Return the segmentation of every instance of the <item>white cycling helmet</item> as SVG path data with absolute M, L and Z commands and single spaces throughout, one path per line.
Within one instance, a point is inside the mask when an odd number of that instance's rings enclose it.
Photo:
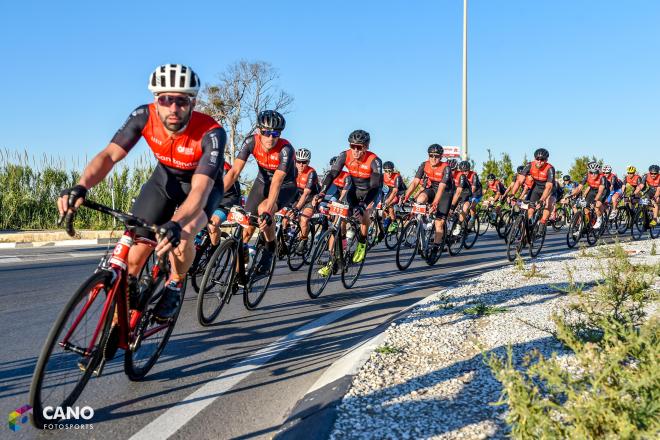
M 600 171 L 600 167 L 598 163 L 599 162 L 592 161 L 594 162 L 589 162 L 587 166 L 588 172 L 595 173 Z
M 157 67 L 150 76 L 148 88 L 155 95 L 165 92 L 176 92 L 188 94 L 194 97 L 198 94 L 200 87 L 200 81 L 198 76 L 191 68 L 181 64 L 167 64 Z
M 296 151 L 296 155 L 295 156 L 296 160 L 302 162 L 306 162 L 310 161 L 311 157 L 311 151 L 305 148 L 301 148 Z
M 612 167 L 609 165 L 604 165 L 602 169 L 604 173 L 611 173 L 612 171 Z

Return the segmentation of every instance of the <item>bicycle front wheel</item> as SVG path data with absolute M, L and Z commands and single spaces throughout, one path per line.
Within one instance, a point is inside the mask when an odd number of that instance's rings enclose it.
M 353 287 L 358 279 L 364 265 L 366 258 L 366 254 L 359 263 L 352 260 L 358 245 L 358 238 L 360 231 L 360 226 L 358 223 L 350 222 L 347 226 L 347 232 L 349 228 L 354 228 L 354 235 L 352 239 L 347 239 L 346 246 L 343 253 L 343 268 L 341 274 L 342 283 L 347 290 Z M 369 248 L 367 245 L 367 251 Z
M 637 209 L 633 217 L 631 228 L 631 235 L 634 240 L 641 240 L 642 236 L 646 229 L 645 215 L 644 208 L 639 208 L 641 209 Z
M 544 225 L 539 221 L 533 226 L 531 239 L 529 241 L 529 250 L 531 258 L 536 258 L 539 254 L 543 246 L 546 237 L 547 227 L 548 226 Z
M 582 235 L 583 221 L 584 216 L 582 212 L 577 212 L 573 217 L 567 232 L 566 241 L 567 239 L 567 246 L 572 249 L 579 241 Z
M 58 420 L 45 419 L 42 412 L 45 407 L 71 407 L 79 397 L 102 358 L 102 349 L 108 336 L 114 314 L 114 300 L 108 304 L 107 297 L 112 288 L 111 282 L 112 274 L 105 270 L 94 274 L 83 283 L 66 305 L 53 325 L 45 342 L 35 368 L 30 389 L 29 403 L 33 410 L 33 425 L 40 429 L 47 429 L 49 424 L 56 424 Z
M 333 235 L 330 230 L 323 231 L 316 242 L 313 249 L 307 276 L 307 292 L 310 298 L 315 299 L 322 293 L 334 271 L 334 261 L 332 252 L 329 248 L 329 243 L 330 239 Z M 339 234 L 335 234 L 336 239 Z
M 490 227 L 490 217 L 492 210 L 488 209 L 489 210 L 480 210 L 478 213 L 478 223 L 479 227 L 477 229 L 479 237 L 480 236 L 484 235 Z
M 418 249 L 419 236 L 418 231 L 418 223 L 417 219 L 411 219 L 404 228 L 398 241 L 396 253 L 396 265 L 399 270 L 406 270 L 411 264 L 414 259 Z
M 224 306 L 227 302 L 229 295 L 233 294 L 232 288 L 236 270 L 237 242 L 233 239 L 227 239 L 218 247 L 209 260 L 200 285 L 200 289 L 197 298 L 197 312 L 198 322 L 203 326 L 208 326 L 214 322 Z
M 264 257 L 265 250 L 265 243 L 262 237 L 258 241 L 255 254 L 246 271 L 246 276 L 247 282 L 243 294 L 244 306 L 249 310 L 256 308 L 263 299 L 272 279 L 273 274 L 277 259 L 278 249 L 275 250 L 270 266 L 261 271 L 259 270 L 261 261 Z
M 525 229 L 525 219 L 524 215 L 520 215 L 514 222 L 509 232 L 507 243 L 507 257 L 509 261 L 514 261 L 519 254 L 522 249 L 523 241 L 525 234 L 524 227 Z
M 617 211 L 617 215 L 614 221 L 617 227 L 617 232 L 620 234 L 625 234 L 630 224 L 632 215 L 629 206 L 623 206 Z
M 474 222 L 471 227 L 469 221 L 465 226 L 465 235 L 463 241 L 463 246 L 467 249 L 471 249 L 475 244 L 479 235 L 483 235 L 479 233 L 480 227 L 480 221 L 479 217 L 474 217 Z

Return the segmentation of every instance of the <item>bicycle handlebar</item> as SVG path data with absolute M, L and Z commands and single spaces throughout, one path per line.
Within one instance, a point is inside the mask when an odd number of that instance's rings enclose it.
M 121 222 L 128 228 L 132 228 L 141 227 L 147 229 L 152 232 L 158 233 L 158 226 L 148 223 L 144 220 L 131 214 L 126 213 L 95 202 L 90 200 L 85 199 L 82 205 L 90 209 L 98 211 L 112 216 Z M 57 224 L 60 225 L 64 222 L 66 233 L 73 238 L 75 235 L 75 229 L 73 224 L 75 217 L 75 211 L 69 210 L 65 215 L 60 217 Z

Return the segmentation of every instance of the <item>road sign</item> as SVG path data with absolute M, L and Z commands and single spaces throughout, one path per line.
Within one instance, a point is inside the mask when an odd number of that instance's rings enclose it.
M 443 146 L 443 157 L 446 158 L 457 158 L 461 156 L 460 147 L 456 146 Z

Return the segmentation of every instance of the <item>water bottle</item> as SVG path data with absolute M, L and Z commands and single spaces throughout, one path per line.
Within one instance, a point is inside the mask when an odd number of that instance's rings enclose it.
M 248 261 L 252 261 L 254 259 L 256 252 L 256 247 L 252 245 L 248 245 Z
M 346 232 L 346 236 L 347 240 L 348 240 L 352 241 L 355 236 L 355 230 L 352 228 L 348 228 Z
M 430 230 L 431 230 L 433 226 L 433 222 L 429 221 L 431 222 L 426 223 L 424 226 L 425 230 L 429 231 Z

